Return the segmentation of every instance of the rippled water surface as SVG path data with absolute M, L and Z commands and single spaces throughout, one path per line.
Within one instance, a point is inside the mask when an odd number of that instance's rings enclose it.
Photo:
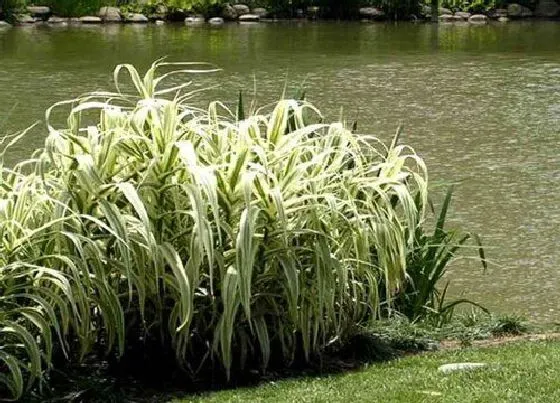
M 0 133 L 12 132 L 42 118 L 44 109 L 54 102 L 75 96 L 87 91 L 110 88 L 114 65 L 125 62 L 144 68 L 157 58 L 168 55 L 170 60 L 207 61 L 221 66 L 224 72 L 194 79 L 200 88 L 218 85 L 200 99 L 200 103 L 217 96 L 233 104 L 240 88 L 250 94 L 256 86 L 259 103 L 263 104 L 304 83 L 309 98 L 334 119 L 339 117 L 341 107 L 348 120 L 358 119 L 361 128 L 388 140 L 400 123 L 406 127 L 405 139 L 427 160 L 433 185 L 459 180 L 451 222 L 482 234 L 492 266 L 484 275 L 478 263 L 468 258 L 454 262 L 450 277 L 454 295 L 463 293 L 495 310 L 521 313 L 534 320 L 560 321 L 560 23 L 544 22 L 480 26 L 458 25 L 392 25 L 316 23 L 210 27 L 158 26 L 25 27 L 0 30 Z M 13 163 L 43 143 L 44 130 L 39 126 L 7 158 Z

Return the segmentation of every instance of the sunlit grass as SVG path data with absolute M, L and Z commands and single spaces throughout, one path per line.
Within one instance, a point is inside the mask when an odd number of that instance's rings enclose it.
M 348 401 L 371 402 L 560 402 L 557 369 L 560 365 L 560 342 L 545 342 L 523 342 L 492 348 L 480 348 L 424 354 L 382 364 L 375 364 L 361 371 L 345 374 L 270 382 L 258 387 L 225 391 L 169 400 L 175 402 L 342 402 Z M 454 362 L 481 362 L 489 364 L 486 369 L 448 374 L 442 374 L 437 370 L 440 365 Z

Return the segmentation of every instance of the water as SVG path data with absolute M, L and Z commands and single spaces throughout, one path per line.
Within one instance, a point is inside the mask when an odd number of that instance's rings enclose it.
M 43 118 L 43 112 L 52 102 L 67 99 L 87 91 L 110 88 L 114 65 L 125 62 L 144 68 L 163 55 L 174 61 L 208 61 L 224 68 L 224 72 L 195 79 L 199 87 L 219 85 L 201 98 L 201 102 L 216 96 L 234 104 L 239 88 L 250 94 L 256 86 L 259 103 L 264 104 L 304 84 L 309 99 L 321 107 L 330 118 L 338 118 L 341 106 L 348 121 L 357 119 L 361 129 L 389 140 L 399 123 L 407 127 L 403 140 L 412 145 L 428 162 L 432 185 L 460 181 L 455 195 L 451 225 L 461 225 L 482 235 L 491 264 L 489 271 L 483 274 L 479 263 L 470 258 L 454 262 L 449 278 L 453 295 L 465 295 L 496 311 L 520 313 L 535 321 L 560 321 L 560 191 L 560 24 L 540 22 L 481 26 L 335 23 L 265 24 L 247 26 L 227 25 L 222 27 L 146 26 L 22 27 L 0 31 L 0 132 L 13 132 Z M 45 129 L 38 127 L 7 158 L 16 162 L 42 143 Z

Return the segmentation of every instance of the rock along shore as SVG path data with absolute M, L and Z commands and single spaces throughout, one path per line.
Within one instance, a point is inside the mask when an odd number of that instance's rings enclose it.
M 18 14 L 13 15 L 11 22 L 16 25 L 26 25 L 40 23 L 44 23 L 56 25 L 79 24 L 113 24 L 118 23 L 127 24 L 143 24 L 151 22 L 161 25 L 168 21 L 181 21 L 188 25 L 199 25 L 203 24 L 220 25 L 226 22 L 237 22 L 243 24 L 256 23 L 264 21 L 277 21 L 277 16 L 271 14 L 267 9 L 260 7 L 252 9 L 248 6 L 243 4 L 227 4 L 223 6 L 220 15 L 204 16 L 195 14 L 179 9 L 170 10 L 166 6 L 160 5 L 151 10 L 150 14 L 134 13 L 129 12 L 117 7 L 101 7 L 97 14 L 70 18 L 61 17 L 54 14 L 48 6 L 30 6 Z M 456 23 L 485 24 L 493 20 L 501 22 L 506 22 L 510 20 L 533 18 L 560 18 L 560 0 L 540 0 L 534 11 L 517 3 L 509 4 L 507 8 L 490 10 L 486 13 L 479 13 L 473 14 L 440 7 L 438 11 L 438 20 L 443 23 Z M 359 9 L 359 16 L 363 22 L 387 20 L 387 16 L 381 9 L 374 7 L 364 7 Z M 305 10 L 297 9 L 295 15 L 296 19 L 319 19 L 325 14 L 320 7 L 309 7 Z M 418 16 L 409 16 L 412 21 L 432 21 L 431 8 L 427 6 L 422 6 Z M 6 21 L 0 21 L 0 28 L 10 26 Z

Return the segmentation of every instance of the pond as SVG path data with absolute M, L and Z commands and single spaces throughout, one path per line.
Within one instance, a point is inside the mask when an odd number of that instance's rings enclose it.
M 443 191 L 443 184 L 458 182 L 450 225 L 461 226 L 482 235 L 491 265 L 485 274 L 474 258 L 455 260 L 450 275 L 452 294 L 466 296 L 496 311 L 522 314 L 534 321 L 560 321 L 560 23 L 549 22 L 493 24 L 481 26 L 463 25 L 324 23 L 304 22 L 208 27 L 115 25 L 71 27 L 32 26 L 0 30 L 0 133 L 10 133 L 43 118 L 43 111 L 53 103 L 88 91 L 111 88 L 113 66 L 126 62 L 144 68 L 157 58 L 167 55 L 170 61 L 208 61 L 225 69 L 220 73 L 193 78 L 200 88 L 215 86 L 201 97 L 200 103 L 216 96 L 234 104 L 240 88 L 249 96 L 256 87 L 258 104 L 265 104 L 304 85 L 309 99 L 323 109 L 330 118 L 337 120 L 341 110 L 348 121 L 358 120 L 360 130 L 370 132 L 388 141 L 400 123 L 406 128 L 403 139 L 427 160 L 432 185 Z M 45 130 L 39 125 L 8 156 L 9 164 L 26 156 L 43 142 Z

